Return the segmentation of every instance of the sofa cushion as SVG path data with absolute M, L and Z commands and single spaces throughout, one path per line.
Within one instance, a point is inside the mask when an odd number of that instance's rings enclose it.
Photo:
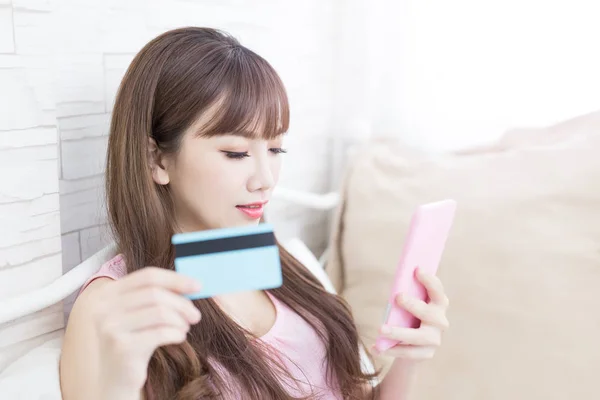
M 494 145 L 453 154 L 429 155 L 408 151 L 401 143 L 375 140 L 354 158 L 343 185 L 343 201 L 333 224 L 330 262 L 327 271 L 336 287 L 352 307 L 361 336 L 369 347 L 373 343 L 382 319 L 394 272 L 412 213 L 418 204 L 448 198 L 458 200 L 458 211 L 438 274 L 444 283 L 451 302 L 448 315 L 452 325 L 434 359 L 423 364 L 415 398 L 430 399 L 559 399 L 578 396 L 585 398 L 598 391 L 595 375 L 600 363 L 600 311 L 600 124 L 600 113 L 593 113 L 549 128 L 512 131 Z M 378 356 L 375 362 L 386 370 L 392 360 Z

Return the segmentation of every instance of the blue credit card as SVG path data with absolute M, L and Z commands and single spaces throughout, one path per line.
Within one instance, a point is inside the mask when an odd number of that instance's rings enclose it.
M 220 294 L 244 291 L 273 289 L 282 285 L 282 276 L 279 252 L 271 224 L 262 224 L 257 225 L 174 234 L 171 241 L 175 248 L 175 268 L 177 272 L 191 277 L 200 282 L 202 289 L 198 292 L 185 296 L 191 299 L 207 298 Z

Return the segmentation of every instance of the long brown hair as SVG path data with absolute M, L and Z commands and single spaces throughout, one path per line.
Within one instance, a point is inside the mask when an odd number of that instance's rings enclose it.
M 183 133 L 205 111 L 218 102 L 218 110 L 200 135 L 208 136 L 232 132 L 254 132 L 259 125 L 261 137 L 272 138 L 287 131 L 289 122 L 289 107 L 285 89 L 277 74 L 265 60 L 225 33 L 214 29 L 190 27 L 169 31 L 150 41 L 136 56 L 126 72 L 118 92 L 112 117 L 107 158 L 106 185 L 107 202 L 111 227 L 120 252 L 124 254 L 129 272 L 151 265 L 174 269 L 174 250 L 169 239 L 175 232 L 173 208 L 168 186 L 154 184 L 149 166 L 148 139 L 152 137 L 163 152 L 174 153 L 178 151 Z M 250 333 L 231 320 L 211 298 L 193 301 L 203 315 L 202 321 L 191 328 L 185 343 L 157 348 L 150 361 L 146 386 L 146 394 L 154 399 L 178 399 L 219 398 L 233 386 L 249 399 L 292 400 L 281 380 L 281 374 L 288 374 L 277 359 Z M 284 285 L 269 292 L 296 312 L 314 328 L 326 346 L 328 383 L 342 393 L 345 399 L 364 399 L 372 375 L 362 372 L 359 353 L 360 341 L 348 306 L 340 297 L 327 293 L 315 277 L 280 245 Z

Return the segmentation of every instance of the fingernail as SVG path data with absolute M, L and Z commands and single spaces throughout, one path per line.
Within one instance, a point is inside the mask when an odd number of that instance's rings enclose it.
M 200 321 L 201 319 L 201 314 L 199 310 L 196 315 L 195 314 L 194 319 L 196 323 Z
M 198 309 L 194 307 L 194 311 L 190 312 L 188 315 L 188 320 L 191 325 L 195 324 L 199 322 L 201 318 L 201 314 L 199 310 Z
M 200 283 L 197 281 L 193 280 L 192 282 L 191 280 L 190 286 L 191 290 L 196 291 L 200 291 L 202 287 Z
M 389 326 L 385 325 L 383 327 L 382 325 L 381 332 L 384 334 L 390 334 L 391 332 L 391 328 Z

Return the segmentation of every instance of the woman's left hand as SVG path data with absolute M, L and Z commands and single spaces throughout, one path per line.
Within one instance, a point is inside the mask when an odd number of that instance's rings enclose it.
M 404 328 L 384 325 L 380 328 L 380 332 L 383 336 L 401 342 L 391 348 L 378 354 L 408 360 L 419 361 L 432 358 L 441 343 L 442 335 L 449 327 L 449 323 L 446 314 L 449 303 L 442 283 L 436 276 L 428 274 L 417 268 L 416 278 L 425 286 L 430 302 L 425 302 L 419 299 L 400 294 L 396 298 L 397 304 L 409 312 L 421 321 L 420 328 Z M 372 351 L 377 352 L 373 346 Z

